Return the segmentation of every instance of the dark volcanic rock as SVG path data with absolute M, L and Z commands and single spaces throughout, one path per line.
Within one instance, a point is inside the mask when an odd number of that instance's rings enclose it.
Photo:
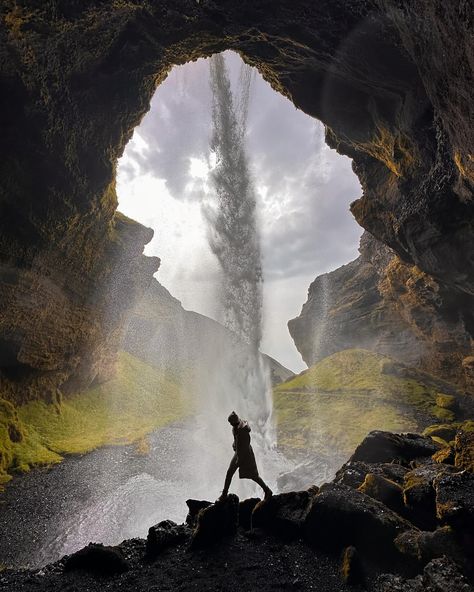
M 194 549 L 205 547 L 220 541 L 224 537 L 236 535 L 239 521 L 239 498 L 234 494 L 229 494 L 225 499 L 219 500 L 198 512 L 197 519 L 197 523 L 194 531 L 192 535 L 191 546 Z
M 396 536 L 402 532 L 414 528 L 411 524 L 393 512 L 380 502 L 369 497 L 361 492 L 340 484 L 329 484 L 322 486 L 318 494 L 312 499 L 309 511 L 305 522 L 305 538 L 312 544 L 321 548 L 334 551 L 353 544 L 362 554 L 384 561 L 396 558 L 398 553 L 393 542 Z
M 434 487 L 436 494 L 436 510 L 438 519 L 444 524 L 448 524 L 456 530 L 468 534 L 472 542 L 474 542 L 474 474 L 467 472 L 460 472 L 462 473 L 442 475 L 434 480 Z
M 186 503 L 188 507 L 188 513 L 186 517 L 186 524 L 191 527 L 195 527 L 197 523 L 197 518 L 200 511 L 212 505 L 213 503 L 205 500 L 201 500 L 187 499 Z
M 165 520 L 149 528 L 146 545 L 146 553 L 149 558 L 154 558 L 162 551 L 167 548 L 178 544 L 186 539 L 190 534 L 190 530 L 183 525 L 178 525 L 172 521 L 168 520 Z
M 90 544 L 67 558 L 64 564 L 65 571 L 83 570 L 104 576 L 109 576 L 122 573 L 128 570 L 129 566 L 121 550 L 117 547 L 106 546 L 99 544 L 90 543 Z
M 436 558 L 447 556 L 458 562 L 464 562 L 466 559 L 466 553 L 454 532 L 449 526 L 445 526 L 430 532 L 415 530 L 406 531 L 397 536 L 395 543 L 396 547 L 403 553 L 418 560 L 423 565 Z
M 385 463 L 396 462 L 407 463 L 419 457 L 425 457 L 433 455 L 441 446 L 428 437 L 424 437 L 417 434 L 394 434 L 389 432 L 379 431 L 373 431 L 361 442 L 352 456 L 351 461 L 360 461 L 372 463 Z
M 384 477 L 400 485 L 404 482 L 404 478 L 409 469 L 396 463 L 372 463 L 360 461 L 353 461 L 351 460 L 343 465 L 337 472 L 335 477 L 334 482 L 350 486 L 354 488 L 360 487 L 364 482 L 366 475 L 370 473 Z
M 455 456 L 454 461 L 455 467 L 474 473 L 474 431 L 468 432 L 459 431 L 455 437 L 454 450 Z
M 361 560 L 355 547 L 349 545 L 344 551 L 342 556 L 341 573 L 345 582 L 350 585 L 354 585 L 363 584 L 364 580 L 364 572 Z
M 381 502 L 396 513 L 403 515 L 404 508 L 402 487 L 398 484 L 380 475 L 373 473 L 368 473 L 366 476 L 364 481 L 358 489 L 367 495 Z
M 254 509 L 252 518 L 254 527 L 261 527 L 276 533 L 286 538 L 292 538 L 300 535 L 310 506 L 312 495 L 307 491 L 293 492 L 275 495 L 257 504 Z
M 261 501 L 260 498 L 249 498 L 244 500 L 239 503 L 239 525 L 246 530 L 251 529 L 253 525 L 252 516 L 253 511 L 256 505 Z
M 456 563 L 447 557 L 443 557 L 432 561 L 425 567 L 423 575 L 410 580 L 404 579 L 398 576 L 390 575 L 385 575 L 380 577 L 375 588 L 376 592 L 472 592 L 472 588 L 468 581 L 460 571 Z

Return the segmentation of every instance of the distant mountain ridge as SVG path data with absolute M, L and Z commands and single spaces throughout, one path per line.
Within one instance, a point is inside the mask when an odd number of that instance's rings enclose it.
M 237 354 L 249 347 L 230 331 L 218 322 L 199 313 L 185 310 L 180 303 L 164 286 L 154 279 L 145 295 L 132 312 L 124 338 L 123 349 L 151 365 L 172 373 L 194 373 L 197 368 L 210 368 L 221 360 L 220 354 L 224 351 Z M 270 374 L 272 385 L 278 384 L 292 377 L 294 373 L 266 354 L 261 354 Z

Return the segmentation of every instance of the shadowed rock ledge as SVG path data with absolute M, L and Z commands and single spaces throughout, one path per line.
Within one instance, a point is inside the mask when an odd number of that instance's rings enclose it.
M 358 222 L 408 263 L 435 278 L 451 293 L 474 295 L 473 212 L 472 60 L 473 53 L 469 2 L 361 0 L 219 2 L 184 0 L 170 2 L 99 0 L 86 2 L 7 0 L 0 6 L 0 121 L 3 131 L 0 140 L 0 293 L 3 313 L 0 325 L 0 380 L 4 395 L 16 401 L 34 397 L 53 398 L 109 375 L 125 312 L 156 270 L 157 262 L 141 258 L 142 246 L 150 239 L 150 233 L 116 215 L 115 170 L 117 160 L 148 107 L 154 91 L 172 66 L 230 48 L 236 51 L 295 105 L 326 124 L 328 144 L 352 158 L 364 192 L 351 208 Z

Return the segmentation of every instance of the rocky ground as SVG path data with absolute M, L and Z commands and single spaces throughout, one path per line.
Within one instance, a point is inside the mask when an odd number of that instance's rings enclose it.
M 474 482 L 474 436 L 472 432 L 458 431 L 451 445 L 444 447 L 430 438 L 412 434 L 370 433 L 358 447 L 349 461 L 341 468 L 333 482 L 304 491 L 279 494 L 264 502 L 254 499 L 239 501 L 235 494 L 215 503 L 196 500 L 187 500 L 189 512 L 184 525 L 164 521 L 150 528 L 147 539 L 131 539 L 115 547 L 91 545 L 40 570 L 30 571 L 5 570 L 0 577 L 0 590 L 36 591 L 49 590 L 138 590 L 315 590 L 322 591 L 367 590 L 379 592 L 466 592 L 473 590 Z

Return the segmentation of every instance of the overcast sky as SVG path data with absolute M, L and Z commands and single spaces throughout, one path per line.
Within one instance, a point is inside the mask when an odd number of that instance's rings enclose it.
M 351 161 L 325 146 L 323 125 L 296 109 L 292 103 L 273 91 L 256 70 L 252 80 L 247 139 L 248 154 L 258 199 L 258 213 L 262 239 L 264 284 L 264 335 L 261 349 L 295 372 L 306 368 L 287 330 L 287 321 L 297 315 L 306 299 L 309 285 L 317 275 L 334 269 L 356 258 L 359 239 L 362 231 L 349 212 L 349 204 L 361 194 L 359 183 L 351 169 Z M 146 254 L 160 256 L 162 263 L 156 277 L 187 308 L 217 319 L 218 264 L 208 245 L 202 207 L 211 190 L 208 180 L 211 124 L 211 94 L 209 84 L 209 61 L 201 59 L 174 69 L 155 93 L 150 110 L 136 130 L 119 163 L 117 188 L 120 211 L 154 229 L 154 238 L 145 249 Z M 226 59 L 234 82 L 238 79 L 241 61 L 237 54 L 226 52 Z

